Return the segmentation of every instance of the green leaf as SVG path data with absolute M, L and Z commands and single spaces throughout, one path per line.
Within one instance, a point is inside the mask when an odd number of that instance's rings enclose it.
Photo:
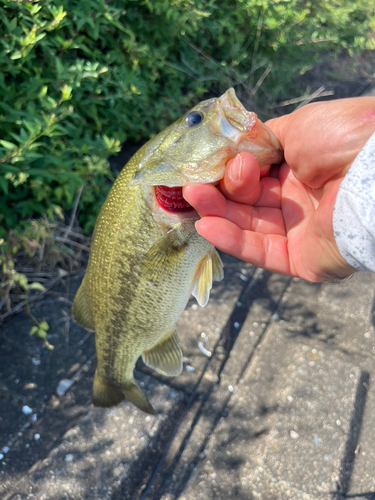
M 6 263 L 7 268 L 10 269 L 14 269 L 14 262 L 12 260 L 8 260 Z
M 52 207 L 54 212 L 60 220 L 64 220 L 64 213 L 61 207 L 62 206 L 57 205 L 53 205 Z
M 36 333 L 38 332 L 39 328 L 36 326 L 34 326 L 30 329 L 29 334 L 31 336 L 32 336 Z
M 15 16 L 10 23 L 8 28 L 10 33 L 11 32 L 17 27 L 17 19 Z
M 72 87 L 66 84 L 61 90 L 62 94 L 62 96 L 63 100 L 67 100 L 70 99 L 72 90 Z
M 26 291 L 27 291 L 29 287 L 28 282 L 26 275 L 25 275 L 21 273 L 16 273 L 16 280 L 21 287 Z
M 40 33 L 40 34 L 35 36 L 35 40 L 34 41 L 35 43 L 39 41 L 44 38 L 47 34 L 48 33 Z
M 8 193 L 8 181 L 4 176 L 0 176 L 0 187 L 7 196 Z
M 37 332 L 38 337 L 42 338 L 43 339 L 47 337 L 47 331 L 44 329 L 39 328 Z
M 37 290 L 43 292 L 47 289 L 40 283 L 38 282 L 34 282 L 29 285 L 29 290 Z
M 15 60 L 20 58 L 22 57 L 22 53 L 18 50 L 14 52 L 13 52 L 10 57 L 11 60 Z
M 58 78 L 62 78 L 60 77 L 63 76 L 64 72 L 66 75 L 66 71 L 64 67 L 59 58 L 56 58 L 55 61 Z
M 43 85 L 38 95 L 39 98 L 43 98 L 47 93 L 48 89 L 48 86 L 47 85 Z
M 11 142 L 4 140 L 0 140 L 0 143 L 4 148 L 12 150 L 15 149 L 17 149 L 17 145 Z
M 49 330 L 49 326 L 47 322 L 46 321 L 42 321 L 39 325 L 40 329 L 42 329 L 46 331 Z

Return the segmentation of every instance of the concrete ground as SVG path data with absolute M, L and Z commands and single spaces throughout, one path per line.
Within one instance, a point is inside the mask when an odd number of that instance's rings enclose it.
M 362 273 L 341 284 L 313 284 L 260 270 L 226 256 L 226 279 L 214 287 L 211 300 L 206 308 L 199 308 L 193 298 L 179 321 L 178 328 L 184 354 L 184 371 L 179 377 L 164 380 L 141 365 L 136 377 L 158 412 L 155 417 L 143 414 L 130 404 L 123 403 L 111 409 L 95 409 L 90 402 L 94 362 L 91 353 L 87 361 L 77 365 L 73 376 L 61 373 L 60 378 L 75 382 L 61 397 L 49 393 L 39 404 L 28 403 L 33 413 L 24 417 L 25 425 L 6 434 L 2 450 L 0 499 L 74 500 L 117 499 L 167 500 L 214 499 L 375 499 L 375 389 L 372 382 L 375 376 L 375 275 Z M 70 333 L 83 339 L 87 333 L 74 323 Z

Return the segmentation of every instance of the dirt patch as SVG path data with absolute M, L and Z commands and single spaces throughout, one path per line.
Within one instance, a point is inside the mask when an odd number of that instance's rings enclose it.
M 69 278 L 51 295 L 47 295 L 39 305 L 33 308 L 34 314 L 40 319 L 46 317 L 50 325 L 48 340 L 54 346 L 54 350 L 47 349 L 41 340 L 27 335 L 32 325 L 28 317 L 22 313 L 6 319 L 0 329 L 0 454 L 4 446 L 10 447 L 12 443 L 24 426 L 33 421 L 47 408 L 56 408 L 59 404 L 59 399 L 55 395 L 58 384 L 63 379 L 73 379 L 82 366 L 94 355 L 94 336 L 90 335 L 71 320 L 71 304 L 82 277 L 82 272 Z

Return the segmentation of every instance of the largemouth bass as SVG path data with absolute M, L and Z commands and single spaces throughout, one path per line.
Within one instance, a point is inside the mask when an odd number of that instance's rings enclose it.
M 182 354 L 175 324 L 193 293 L 201 307 L 208 302 L 212 281 L 223 279 L 223 265 L 216 249 L 196 232 L 194 222 L 200 217 L 182 197 L 182 186 L 193 182 L 214 183 L 223 178 L 226 162 L 243 150 L 253 154 L 261 165 L 281 162 L 283 155 L 281 146 L 270 130 L 258 120 L 256 114 L 246 110 L 237 98 L 233 89 L 229 89 L 221 97 L 200 102 L 179 120 L 145 144 L 130 160 L 120 173 L 103 206 L 96 222 L 86 274 L 74 300 L 73 314 L 78 323 L 95 333 L 97 360 L 92 399 L 95 406 L 109 407 L 127 399 L 145 412 L 154 413 L 153 408 L 133 379 L 133 370 L 140 355 L 144 363 L 163 375 L 176 376 L 182 371 Z

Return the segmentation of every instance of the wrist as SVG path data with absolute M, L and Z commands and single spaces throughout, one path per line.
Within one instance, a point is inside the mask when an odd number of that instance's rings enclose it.
M 319 205 L 310 222 L 310 226 L 303 241 L 301 248 L 305 268 L 310 268 L 311 272 L 308 279 L 315 282 L 324 281 L 332 281 L 345 278 L 357 271 L 357 270 L 348 263 L 342 255 L 336 242 L 333 225 L 333 215 L 335 203 L 342 179 L 332 183 L 320 201 Z
M 341 254 L 334 238 L 333 237 L 333 241 L 327 241 L 326 253 L 322 268 L 322 273 L 323 281 L 334 281 L 344 279 L 359 271 L 350 265 L 344 258 Z

